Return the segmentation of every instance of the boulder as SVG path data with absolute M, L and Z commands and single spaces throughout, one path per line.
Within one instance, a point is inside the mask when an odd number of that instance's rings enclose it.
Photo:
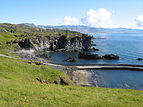
M 94 47 L 91 49 L 94 51 L 98 51 L 100 50 Z
M 97 54 L 91 54 L 83 52 L 79 52 L 78 58 L 85 59 L 101 59 L 102 57 Z
M 105 54 L 107 55 L 101 56 L 105 59 L 111 60 L 114 59 L 119 59 L 119 56 L 118 55 L 110 54 Z
M 137 60 L 140 60 L 138 61 L 143 60 L 143 58 L 137 58 Z
M 76 62 L 76 59 L 71 57 L 68 58 L 63 61 L 70 62 Z
M 3 32 L 9 32 L 5 29 L 0 30 Z
M 91 44 L 92 46 L 96 46 L 96 44 Z
M 63 79 L 65 78 L 60 77 L 60 84 L 63 85 L 69 85 L 69 83 L 68 82 Z

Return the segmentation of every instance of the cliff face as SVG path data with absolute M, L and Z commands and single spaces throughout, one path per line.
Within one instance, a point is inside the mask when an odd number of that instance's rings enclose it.
M 85 34 L 81 34 L 83 35 L 80 37 L 71 37 L 67 38 L 66 36 L 62 36 L 55 38 L 50 37 L 48 36 L 44 36 L 40 37 L 40 36 L 27 39 L 23 39 L 18 42 L 18 46 L 19 45 L 21 49 L 29 50 L 31 49 L 35 51 L 43 51 L 41 50 L 50 51 L 80 51 L 85 50 L 87 51 L 91 49 L 91 37 Z

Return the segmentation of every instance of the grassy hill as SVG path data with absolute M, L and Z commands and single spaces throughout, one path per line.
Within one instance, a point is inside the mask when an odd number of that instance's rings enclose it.
M 50 81 L 57 80 L 59 76 L 63 76 L 69 83 L 68 77 L 63 73 L 54 69 L 50 68 L 46 66 L 40 65 L 39 66 L 35 65 L 28 64 L 20 60 L 2 57 L 0 57 L 0 107 L 142 107 L 143 105 L 143 91 L 132 90 L 126 89 L 113 89 L 101 88 L 89 87 L 67 86 L 62 85 L 46 84 L 42 84 L 34 78 L 38 77 L 44 80 L 48 80 Z
M 143 91 L 132 90 L 126 89 L 117 89 L 101 88 L 89 87 L 71 86 L 63 85 L 49 84 L 41 83 L 34 78 L 39 78 L 42 80 L 51 81 L 49 82 L 58 81 L 62 77 L 64 81 L 65 81 L 69 84 L 72 84 L 72 81 L 69 80 L 68 76 L 64 73 L 44 65 L 37 65 L 29 63 L 27 63 L 27 61 L 19 59 L 11 58 L 0 56 L 0 107 L 142 107 L 143 105 Z M 13 33 L 14 32 L 7 29 L 9 28 L 4 27 L 0 27 L 0 54 L 4 54 L 6 55 L 13 56 L 14 54 L 11 50 L 15 49 L 16 45 L 6 43 L 16 38 L 21 32 L 17 32 Z M 7 30 L 7 32 L 2 32 L 3 28 Z M 17 29 L 22 29 L 23 31 L 22 27 Z M 21 33 L 24 34 L 26 33 Z

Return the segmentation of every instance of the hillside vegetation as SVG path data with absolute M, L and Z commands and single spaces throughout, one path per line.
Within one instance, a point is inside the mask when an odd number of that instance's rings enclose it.
M 61 72 L 51 68 L 41 65 L 40 66 L 28 64 L 20 60 L 1 57 L 0 58 L 0 107 L 116 107 L 142 107 L 143 105 L 143 91 L 132 90 L 126 89 L 112 89 L 100 88 L 88 87 L 66 86 L 62 85 L 46 84 L 42 84 L 34 78 L 38 77 L 44 80 L 49 80 L 51 81 L 56 80 L 60 77 L 58 76 L 62 76 L 64 77 L 66 81 L 70 82 L 64 73 Z

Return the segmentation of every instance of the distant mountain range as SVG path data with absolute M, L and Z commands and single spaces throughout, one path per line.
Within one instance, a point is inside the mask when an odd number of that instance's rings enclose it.
M 24 24 L 32 27 L 36 27 L 46 29 L 59 29 L 66 30 L 77 31 L 83 33 L 91 33 L 89 34 L 96 33 L 143 33 L 143 30 L 142 29 L 138 29 L 124 28 L 97 28 L 85 26 L 79 26 L 81 25 L 75 26 L 68 25 L 56 26 L 50 26 L 36 25 L 32 23 L 22 23 Z

